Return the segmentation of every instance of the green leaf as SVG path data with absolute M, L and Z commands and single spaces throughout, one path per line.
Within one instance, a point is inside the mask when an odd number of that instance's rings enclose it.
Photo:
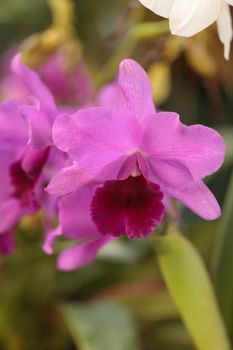
M 233 129 L 232 125 L 228 124 L 230 125 L 225 125 L 218 128 L 218 130 L 223 137 L 226 144 L 226 153 L 224 163 L 221 169 L 219 170 L 222 171 L 226 168 L 232 165 L 233 161 Z M 214 176 L 213 174 L 212 176 Z
M 171 298 L 166 291 L 162 291 L 158 292 L 158 291 L 152 293 L 143 295 L 143 294 L 135 298 L 131 297 L 124 301 L 123 302 L 131 311 L 137 318 L 144 321 L 148 321 L 148 320 L 153 322 L 158 321 L 165 321 L 168 319 L 177 319 L 178 315 L 178 312 Z
M 224 327 L 216 301 L 211 283 L 202 260 L 200 256 L 188 240 L 176 231 L 175 227 L 171 227 L 167 236 L 156 238 L 154 244 L 158 257 L 160 267 L 170 293 L 174 300 L 185 324 L 198 350 L 230 350 L 230 345 Z
M 233 338 L 233 269 L 233 174 L 228 188 L 222 216 L 216 242 L 213 258 L 214 274 L 216 290 L 217 295 L 222 313 L 228 330 Z
M 95 302 L 97 303 L 79 304 L 67 305 L 62 307 L 62 312 L 77 348 L 81 350 L 104 350 L 108 349 L 115 350 L 139 350 L 138 340 L 135 331 L 133 322 L 130 315 L 124 307 L 119 304 L 108 302 Z

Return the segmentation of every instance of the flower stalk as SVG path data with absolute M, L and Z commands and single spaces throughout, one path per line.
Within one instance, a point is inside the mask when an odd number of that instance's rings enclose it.
M 33 68 L 35 68 L 46 60 L 49 56 L 55 52 L 63 46 L 69 47 L 67 48 L 75 52 L 75 60 L 80 54 L 81 48 L 75 36 L 75 19 L 74 2 L 71 0 L 48 0 L 48 4 L 51 10 L 52 14 L 52 23 L 50 27 L 43 32 L 39 34 L 35 34 L 28 38 L 23 44 L 23 60 L 25 64 Z

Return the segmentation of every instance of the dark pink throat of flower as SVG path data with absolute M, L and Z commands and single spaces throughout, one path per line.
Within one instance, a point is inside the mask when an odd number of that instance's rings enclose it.
M 149 182 L 141 175 L 134 177 L 130 176 L 124 180 L 106 181 L 103 187 L 97 188 L 92 200 L 91 207 L 92 218 L 98 229 L 103 235 L 108 235 L 117 236 L 126 235 L 130 238 L 140 238 L 149 235 L 156 227 L 163 217 L 164 211 L 164 206 L 162 202 L 163 196 L 159 186 Z
M 22 206 L 30 206 L 32 210 L 36 210 L 37 208 L 37 204 L 35 198 L 34 191 L 34 184 L 33 180 L 28 177 L 28 176 L 22 168 L 20 161 L 19 162 L 13 163 L 10 168 L 11 181 L 13 186 L 13 189 L 12 196 L 20 200 Z
M 29 178 L 23 169 L 20 161 L 13 163 L 10 168 L 10 172 L 12 184 L 14 188 L 12 195 L 17 198 L 21 198 L 24 196 L 25 192 L 27 192 L 33 189 L 33 185 L 34 185 L 33 181 Z
M 11 164 L 10 169 L 10 175 L 12 187 L 12 191 L 11 195 L 20 201 L 22 207 L 26 208 L 31 212 L 36 211 L 39 207 L 36 198 L 35 191 L 35 187 L 44 165 L 48 157 L 49 153 L 49 147 L 41 150 L 30 150 L 25 154 L 23 159 L 17 161 Z M 23 161 L 27 166 L 27 171 L 24 170 L 23 165 Z

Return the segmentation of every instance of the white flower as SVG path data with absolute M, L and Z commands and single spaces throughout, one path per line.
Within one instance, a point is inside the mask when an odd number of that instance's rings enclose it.
M 139 0 L 143 5 L 162 17 L 169 18 L 169 23 L 172 34 L 189 37 L 194 35 L 206 28 L 216 21 L 217 21 L 218 32 L 221 41 L 224 45 L 224 55 L 226 59 L 229 59 L 230 51 L 230 46 L 233 34 L 232 29 L 232 23 L 229 5 L 233 5 L 233 0 Z

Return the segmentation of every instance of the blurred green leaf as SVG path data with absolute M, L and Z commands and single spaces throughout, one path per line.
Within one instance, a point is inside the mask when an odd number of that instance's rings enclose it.
M 213 257 L 214 273 L 217 297 L 218 297 L 220 306 L 227 328 L 232 337 L 233 335 L 233 272 L 232 274 L 233 266 L 233 174 L 229 185 L 223 211 L 223 215 L 221 219 L 219 230 L 216 241 L 215 249 Z
M 193 350 L 192 344 L 192 340 L 190 336 L 184 327 L 181 323 L 182 322 L 175 321 L 171 321 L 173 322 L 160 323 L 156 324 L 156 327 L 153 335 L 155 340 L 156 344 L 160 344 L 164 347 L 165 345 L 169 346 L 169 348 L 173 350 L 174 345 L 175 346 L 179 346 L 178 350 L 179 349 L 185 349 L 188 347 L 190 350 L 190 346 Z
M 197 252 L 188 240 L 177 232 L 175 228 L 171 227 L 167 236 L 155 239 L 155 248 L 157 252 L 159 263 L 164 279 L 181 315 L 184 322 L 192 337 L 194 342 L 199 350 L 230 350 L 230 345 L 221 318 L 215 298 L 210 279 L 207 273 L 202 260 Z
M 50 12 L 45 0 L 36 0 L 32 1 L 26 0 L 1 0 L 0 23 L 0 41 L 1 39 L 0 51 L 2 51 L 8 47 L 12 47 L 27 36 L 35 32 L 39 32 L 45 29 L 49 25 L 51 21 L 50 16 Z
M 199 218 L 194 218 L 197 220 L 191 225 L 189 221 L 186 226 L 186 228 L 184 224 L 184 227 L 182 231 L 186 237 L 190 240 L 199 252 L 204 259 L 205 261 L 209 262 L 210 259 L 212 255 L 213 246 L 215 239 L 217 229 L 218 225 L 218 221 L 206 221 L 202 220 Z
M 95 303 L 66 305 L 61 308 L 62 313 L 70 331 L 77 348 L 81 350 L 104 350 L 108 349 L 115 350 L 135 350 L 139 349 L 138 340 L 135 331 L 133 322 L 130 315 L 124 307 L 119 304 L 108 302 L 97 302 Z
M 30 11 L 31 12 L 35 11 L 36 9 L 45 5 L 46 1 L 47 0 L 35 0 L 33 3 L 27 0 L 13 0 L 9 1 L 5 0 L 1 0 L 1 9 L 0 20 L 3 21 L 10 21 L 19 18 L 19 17 L 24 15 L 25 13 Z
M 224 170 L 227 167 L 232 165 L 233 161 L 233 129 L 232 125 L 225 125 L 218 128 L 218 130 L 223 137 L 226 144 L 226 153 L 225 160 L 223 166 Z
M 147 246 L 142 244 L 138 244 L 134 242 L 130 242 L 130 244 L 128 244 L 128 242 L 121 240 L 114 240 L 111 242 L 102 249 L 98 256 L 100 258 L 106 259 L 112 261 L 118 262 L 131 263 L 138 260 L 140 258 L 147 253 Z
M 138 318 L 142 320 L 149 321 L 147 320 L 156 321 L 163 321 L 169 319 L 177 319 L 178 315 L 178 312 L 170 296 L 165 291 L 161 291 L 153 294 L 148 294 L 135 298 L 130 298 L 124 302 L 134 315 Z

